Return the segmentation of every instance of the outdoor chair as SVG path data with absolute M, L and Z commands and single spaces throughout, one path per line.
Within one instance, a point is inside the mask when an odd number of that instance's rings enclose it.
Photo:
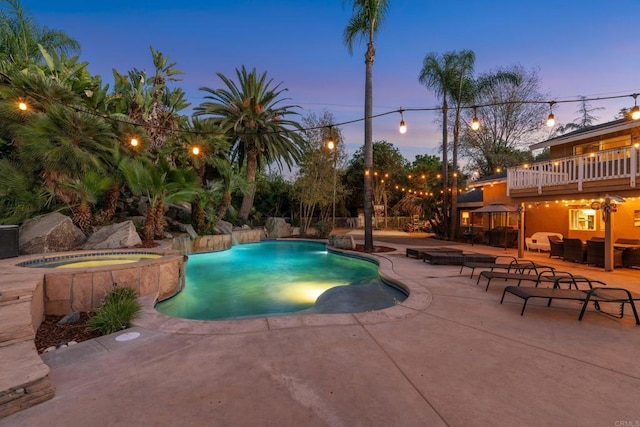
M 634 301 L 640 300 L 640 295 L 631 292 L 623 288 L 595 287 L 592 285 L 605 286 L 606 284 L 600 281 L 592 280 L 588 280 L 589 289 L 564 289 L 559 287 L 549 288 L 508 286 L 504 289 L 500 303 L 504 303 L 505 295 L 509 293 L 524 300 L 523 306 L 520 314 L 523 315 L 529 298 L 542 298 L 548 300 L 547 306 L 551 306 L 552 300 L 557 299 L 578 301 L 582 303 L 582 307 L 579 315 L 578 320 L 582 320 L 589 302 L 593 302 L 596 310 L 604 314 L 621 319 L 624 317 L 624 305 L 629 304 L 632 310 L 636 325 L 640 325 L 640 319 Z M 602 310 L 602 303 L 610 303 L 619 304 L 619 313 L 612 313 Z
M 605 246 L 605 242 L 601 240 L 595 240 L 591 239 L 586 242 L 586 246 L 587 254 L 586 263 L 590 265 L 594 265 L 600 267 L 604 267 Z M 623 249 L 614 249 L 614 267 L 623 267 Z
M 564 255 L 564 243 L 562 239 L 556 236 L 550 235 L 549 234 L 548 238 L 550 245 L 550 251 L 549 256 L 550 258 L 556 256 L 562 258 Z
M 563 256 L 564 260 L 573 262 L 584 263 L 586 259 L 586 247 L 582 241 L 582 240 L 575 238 L 563 238 L 564 245 Z
M 635 267 L 640 267 L 640 248 L 628 248 L 623 251 L 622 256 L 622 262 L 623 266 L 628 268 Z

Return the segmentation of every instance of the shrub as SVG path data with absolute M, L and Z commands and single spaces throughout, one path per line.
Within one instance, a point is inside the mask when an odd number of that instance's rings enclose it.
M 315 224 L 314 229 L 315 227 L 317 237 L 322 238 L 328 238 L 333 228 L 332 223 L 327 221 L 319 221 Z
M 141 306 L 137 299 L 137 296 L 134 290 L 126 287 L 118 287 L 114 283 L 114 289 L 107 294 L 102 305 L 96 310 L 96 314 L 88 322 L 88 329 L 91 331 L 96 331 L 104 335 L 110 334 L 119 331 L 128 327 L 131 321 L 141 311 Z

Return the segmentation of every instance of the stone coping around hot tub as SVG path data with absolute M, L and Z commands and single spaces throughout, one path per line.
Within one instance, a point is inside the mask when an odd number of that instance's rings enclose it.
M 87 256 L 113 255 L 130 254 L 157 254 L 162 256 L 175 255 L 181 256 L 180 252 L 172 249 L 158 248 L 132 248 L 128 249 L 121 248 L 109 250 L 84 250 L 48 253 L 32 255 L 25 255 L 15 258 L 7 259 L 3 261 L 13 261 L 13 266 L 20 268 L 34 268 L 30 266 L 45 261 L 70 259 L 71 260 Z M 110 265 L 87 267 L 69 267 L 64 269 L 76 271 L 90 269 L 94 271 L 107 270 L 120 264 L 110 264 Z M 38 270 L 43 270 L 50 271 L 54 270 L 58 271 L 63 270 L 58 268 L 39 267 Z M 155 261 L 159 258 L 148 259 L 135 262 L 138 263 L 144 263 L 150 261 Z
M 155 308 L 155 304 L 159 301 L 158 296 L 147 295 L 139 299 L 142 305 L 142 311 L 131 324 L 147 329 L 171 333 L 213 335 L 254 332 L 299 327 L 341 325 L 373 324 L 403 319 L 417 314 L 425 310 L 431 304 L 433 297 L 430 292 L 411 280 L 403 279 L 393 271 L 392 261 L 382 256 L 349 252 L 338 250 L 331 247 L 331 251 L 374 262 L 378 265 L 380 276 L 386 281 L 405 290 L 408 296 L 404 301 L 386 309 L 355 313 L 327 314 L 313 314 L 297 313 L 233 320 L 193 320 L 172 317 L 159 312 Z
M 112 250 L 75 251 L 62 253 L 31 255 L 12 259 L 10 264 L 0 262 L 0 266 L 9 266 L 3 272 L 19 274 L 38 272 L 43 278 L 44 314 L 63 315 L 73 311 L 92 311 L 99 307 L 105 295 L 112 289 L 114 284 L 131 288 L 140 296 L 152 294 L 167 298 L 179 292 L 184 285 L 184 265 L 186 257 L 177 251 L 170 249 L 151 248 L 142 250 L 121 248 Z M 142 253 L 156 253 L 163 256 L 130 263 L 114 264 L 90 267 L 52 268 L 43 267 L 35 268 L 20 266 L 18 264 L 35 260 L 68 258 L 73 259 L 79 256 Z

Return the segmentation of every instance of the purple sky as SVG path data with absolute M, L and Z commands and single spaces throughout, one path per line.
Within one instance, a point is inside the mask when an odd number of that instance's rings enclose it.
M 104 82 L 112 84 L 112 67 L 123 73 L 133 68 L 152 70 L 150 45 L 162 52 L 185 73 L 181 85 L 193 106 L 203 101 L 202 86 L 221 88 L 217 71 L 233 78 L 238 67 L 256 68 L 289 90 L 290 103 L 302 106 L 301 113 L 331 111 L 339 123 L 364 117 L 364 44 L 356 45 L 352 57 L 343 43 L 343 31 L 352 10 L 340 0 L 192 0 L 182 1 L 22 0 L 22 6 L 39 24 L 61 30 L 78 40 L 82 47 L 81 60 L 88 61 L 90 73 L 102 75 Z M 495 0 L 471 1 L 391 0 L 388 15 L 376 39 L 376 60 L 374 64 L 374 114 L 404 108 L 430 108 L 438 106 L 438 99 L 417 80 L 425 54 L 467 49 L 476 52 L 476 74 L 515 64 L 538 69 L 543 92 L 548 100 L 576 99 L 580 95 L 591 97 L 632 94 L 640 91 L 640 38 L 637 31 L 637 21 L 640 17 L 640 0 L 529 1 Z M 407 112 L 404 117 L 409 130 L 403 136 L 397 132 L 399 116 L 395 114 L 374 120 L 374 140 L 388 140 L 411 162 L 417 154 L 438 154 L 440 132 L 434 122 L 437 112 Z M 620 108 L 633 106 L 633 98 L 591 102 L 593 106 L 607 109 L 595 112 L 600 122 L 612 120 Z M 352 153 L 363 144 L 363 122 L 342 126 L 348 152 Z M 574 121 L 579 104 L 554 105 L 556 120 L 561 123 Z

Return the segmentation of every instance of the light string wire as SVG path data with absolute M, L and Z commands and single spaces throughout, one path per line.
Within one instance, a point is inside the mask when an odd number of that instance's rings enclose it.
M 144 123 L 113 117 L 111 113 L 107 113 L 76 106 L 59 103 L 61 106 L 72 109 L 75 111 L 100 117 L 106 120 L 129 125 L 136 127 L 148 128 L 181 134 L 205 135 L 220 136 L 227 136 L 228 132 L 206 131 L 202 131 L 187 129 L 178 129 Z M 460 109 L 464 110 L 507 105 L 532 104 L 550 104 L 573 103 L 593 101 L 600 101 L 625 98 L 630 97 L 635 99 L 640 94 L 636 93 L 631 94 L 591 97 L 582 97 L 575 99 L 556 100 L 552 101 L 538 100 L 524 100 L 504 101 L 461 106 Z M 405 112 L 442 111 L 444 107 L 411 107 L 407 108 L 400 108 L 376 114 L 355 119 L 331 124 L 331 126 L 336 127 L 343 126 L 364 121 L 368 119 L 374 119 L 393 114 L 398 114 Z M 259 132 L 262 134 L 282 134 L 302 132 L 327 128 L 329 125 L 319 125 L 302 128 Z M 235 132 L 234 136 L 255 135 L 255 133 L 247 132 Z M 32 92 L 31 96 L 44 98 L 44 96 Z M 449 107 L 446 109 L 452 109 L 456 107 Z M 52 102 L 48 98 L 46 102 Z

